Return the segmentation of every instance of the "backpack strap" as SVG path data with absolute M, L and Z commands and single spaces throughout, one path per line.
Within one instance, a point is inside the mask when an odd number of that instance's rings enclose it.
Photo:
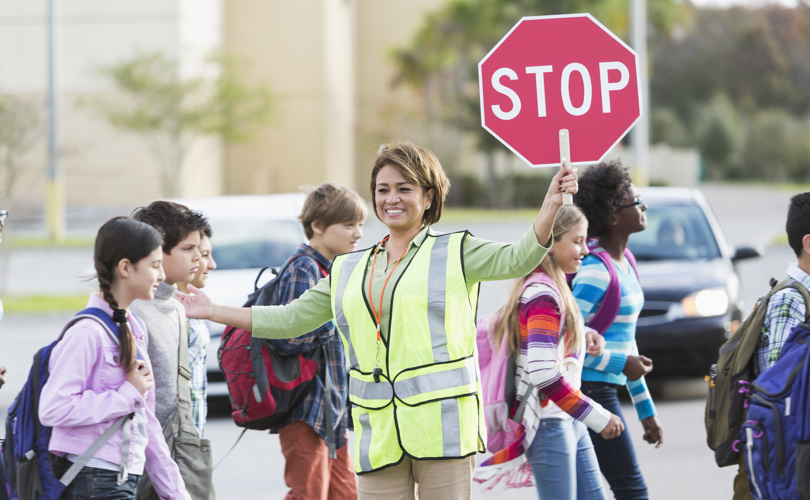
M 188 321 L 183 321 L 179 312 L 175 309 L 180 329 L 180 334 L 178 350 L 177 400 L 177 408 L 180 418 L 180 425 L 181 431 L 195 438 L 199 437 L 197 429 L 193 422 L 190 382 L 192 375 L 189 365 L 188 349 L 189 345 Z
M 807 288 L 802 285 L 802 283 L 794 279 L 790 279 L 787 286 L 796 290 L 801 294 L 804 302 L 805 308 L 805 323 L 810 325 L 810 293 Z
M 595 314 L 586 325 L 603 335 L 618 315 L 621 302 L 621 287 L 614 263 L 612 258 L 607 251 L 598 246 L 591 249 L 591 255 L 599 259 L 606 267 L 609 277 L 609 281 L 602 301 Z M 628 257 L 634 270 L 636 269 L 634 257 Z M 627 256 L 629 252 L 624 253 Z

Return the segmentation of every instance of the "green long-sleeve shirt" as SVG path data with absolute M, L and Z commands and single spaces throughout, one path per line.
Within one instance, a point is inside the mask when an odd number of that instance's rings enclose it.
M 513 244 L 500 243 L 469 236 L 463 242 L 465 276 L 469 287 L 478 282 L 521 278 L 535 269 L 546 255 L 554 240 L 550 241 L 548 248 L 538 244 L 533 224 L 520 240 Z M 252 306 L 253 336 L 267 338 L 294 338 L 316 329 L 333 318 L 330 277 L 326 277 L 290 304 L 281 306 Z M 389 327 L 389 307 L 394 286 L 430 230 L 427 226 L 412 240 L 406 253 L 394 270 L 384 291 L 382 313 L 381 334 L 387 338 Z M 389 272 L 388 265 L 389 261 L 387 249 L 380 247 L 371 280 L 371 294 L 375 308 L 378 313 L 380 295 Z M 393 256 L 394 263 L 398 256 Z M 370 258 L 368 266 L 372 265 Z

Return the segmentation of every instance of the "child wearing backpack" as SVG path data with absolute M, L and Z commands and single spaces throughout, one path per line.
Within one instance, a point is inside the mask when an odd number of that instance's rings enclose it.
M 193 424 L 192 381 L 204 375 L 205 366 L 195 365 L 202 375 L 192 373 L 188 352 L 190 348 L 188 323 L 183 306 L 174 298 L 178 284 L 192 282 L 201 265 L 200 240 L 208 221 L 203 215 L 175 202 L 159 200 L 133 211 L 132 218 L 152 226 L 163 234 L 163 267 L 166 278 L 159 284 L 152 300 L 135 300 L 130 308 L 144 321 L 149 332 L 147 349 L 154 368 L 156 403 L 155 415 L 163 427 L 164 436 L 178 461 L 178 465 L 189 493 L 194 500 L 211 500 L 215 498 L 212 481 L 212 460 L 210 443 L 200 438 L 200 430 Z M 154 491 L 147 478 L 141 484 L 140 500 L 155 499 Z
M 210 342 L 210 333 L 205 320 L 189 319 L 189 346 L 188 351 L 191 374 L 190 388 L 191 392 L 192 418 L 200 438 L 203 437 L 208 408 L 207 403 L 207 352 Z M 178 290 L 183 293 L 188 294 L 187 284 L 190 284 L 199 289 L 204 289 L 210 272 L 216 269 L 216 263 L 213 257 L 211 240 L 212 232 L 210 225 L 206 224 L 200 239 L 199 249 L 201 257 L 198 268 L 193 280 L 189 283 L 178 283 Z
M 806 304 L 801 292 L 797 288 L 787 287 L 772 294 L 769 299 L 760 337 L 756 345 L 753 363 L 753 376 L 757 377 L 768 370 L 780 359 L 785 345 L 793 328 L 805 321 L 807 313 Z M 785 279 L 792 280 L 810 291 L 810 191 L 793 196 L 790 201 L 786 224 L 788 243 L 796 255 L 798 262 L 788 264 Z M 734 480 L 734 500 L 740 500 L 752 498 L 744 460 L 745 454 L 741 454 L 739 470 Z
M 579 191 L 573 200 L 588 218 L 588 237 L 597 239 L 572 283 L 575 298 L 587 325 L 602 333 L 606 341 L 606 348 L 600 357 L 587 355 L 584 362 L 582 391 L 605 408 L 623 418 L 617 391 L 622 385 L 627 387 L 645 432 L 643 439 L 660 447 L 663 443 L 663 432 L 643 376 L 652 370 L 652 360 L 638 354 L 635 339 L 636 322 L 644 302 L 643 292 L 635 269 L 634 258 L 627 248 L 630 234 L 646 229 L 646 207 L 626 171 L 618 161 L 591 166 L 581 178 Z M 617 500 L 640 500 L 648 498 L 647 489 L 637 461 L 630 437 L 626 432 L 616 439 L 607 440 L 591 430 L 591 435 L 600 467 Z M 603 313 L 608 305 L 613 305 L 611 318 Z
M 100 290 L 89 297 L 88 308 L 99 308 L 118 324 L 118 341 L 111 337 L 102 325 L 91 319 L 80 319 L 68 329 L 53 349 L 49 362 L 50 376 L 41 393 L 39 415 L 42 425 L 52 427 L 48 449 L 60 459 L 53 459 L 53 474 L 59 478 L 106 431 L 123 416 L 132 415 L 111 439 L 101 446 L 68 486 L 61 499 L 135 499 L 140 476 L 147 470 L 162 498 L 190 499 L 164 439 L 160 424 L 154 414 L 155 398 L 150 357 L 145 352 L 145 332 L 129 308 L 135 299 L 150 300 L 163 279 L 161 237 L 152 227 L 125 217 L 115 217 L 101 227 L 95 242 L 94 259 Z M 131 442 L 125 438 L 130 431 Z
M 517 355 L 515 379 L 515 399 L 511 406 L 513 415 L 520 407 L 520 418 L 524 433 L 525 453 L 531 468 L 540 499 L 605 498 L 595 454 L 587 428 L 607 439 L 620 436 L 624 428 L 622 420 L 579 391 L 582 363 L 586 351 L 597 356 L 601 351 L 599 335 L 591 331 L 587 340 L 583 320 L 566 281 L 565 273 L 575 273 L 588 252 L 586 244 L 587 221 L 579 208 L 565 206 L 560 208 L 553 227 L 554 245 L 535 272 L 516 282 L 508 300 L 496 316 L 497 320 L 491 334 L 490 343 Z M 484 375 L 483 386 L 488 385 Z
M 317 374 L 305 399 L 289 413 L 280 424 L 271 428 L 269 432 L 278 434 L 285 459 L 285 481 L 290 490 L 287 497 L 303 500 L 352 499 L 358 497 L 352 459 L 347 448 L 348 396 L 348 373 L 346 367 L 346 352 L 334 325 L 331 321 L 311 332 L 293 339 L 265 341 L 276 353 L 287 356 L 310 352 L 323 346 L 325 355 L 319 363 Z M 362 227 L 367 215 L 366 205 L 357 193 L 344 187 L 325 182 L 308 194 L 299 218 L 310 244 L 302 244 L 280 272 L 279 293 L 279 304 L 288 304 L 316 285 L 328 271 L 335 256 L 354 251 L 363 234 Z M 330 460 L 326 426 L 334 428 L 334 445 L 336 459 Z M 327 374 L 326 365 L 331 382 L 331 394 L 326 396 L 325 383 Z M 331 422 L 327 422 L 326 405 L 331 405 Z

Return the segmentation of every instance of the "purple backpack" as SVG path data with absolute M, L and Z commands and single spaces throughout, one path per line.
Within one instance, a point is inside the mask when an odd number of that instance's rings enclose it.
M 611 256 L 606 250 L 598 245 L 597 240 L 592 240 L 588 242 L 590 254 L 598 258 L 605 266 L 609 274 L 609 283 L 603 299 L 595 314 L 587 324 L 587 326 L 597 331 L 602 335 L 614 321 L 618 314 L 620 308 L 621 298 L 621 287 L 615 267 Z M 638 273 L 636 260 L 629 248 L 625 248 L 624 254 L 638 278 Z M 573 280 L 575 274 L 567 276 L 570 284 Z

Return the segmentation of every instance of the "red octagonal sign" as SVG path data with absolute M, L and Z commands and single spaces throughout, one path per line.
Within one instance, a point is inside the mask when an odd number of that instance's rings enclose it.
M 523 17 L 479 63 L 482 126 L 531 166 L 556 166 L 560 165 L 559 134 L 560 129 L 569 129 L 572 164 L 598 163 L 632 127 L 641 115 L 641 95 L 638 74 L 638 56 L 634 51 L 589 14 Z

